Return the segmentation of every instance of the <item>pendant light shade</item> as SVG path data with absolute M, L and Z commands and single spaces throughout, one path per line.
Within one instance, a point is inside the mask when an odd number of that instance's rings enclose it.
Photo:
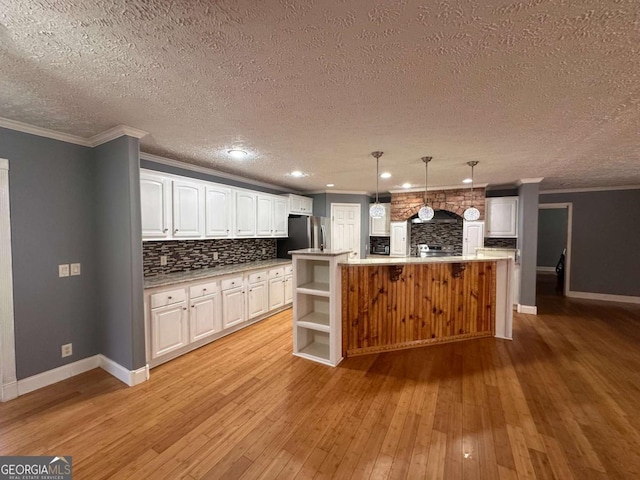
M 433 208 L 427 205 L 427 197 L 428 175 L 428 164 L 432 159 L 432 157 L 422 157 L 422 160 L 425 164 L 425 183 L 424 204 L 418 212 L 418 217 L 423 221 L 427 221 L 431 220 L 434 216 L 434 212 Z
M 466 163 L 471 167 L 471 207 L 467 208 L 464 212 L 463 216 L 465 220 L 470 221 L 475 221 L 480 218 L 480 214 L 479 210 L 474 207 L 474 192 L 473 188 L 474 180 L 474 167 L 480 162 L 476 161 L 470 161 Z
M 376 160 L 376 199 L 374 204 L 370 206 L 370 217 L 374 219 L 379 219 L 385 217 L 385 208 L 379 203 L 378 196 L 379 169 L 379 159 L 384 153 L 380 151 L 375 151 L 371 154 Z

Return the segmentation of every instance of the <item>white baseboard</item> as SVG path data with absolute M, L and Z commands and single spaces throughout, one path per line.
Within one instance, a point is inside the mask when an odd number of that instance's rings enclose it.
M 582 299 L 598 300 L 605 301 L 627 303 L 640 304 L 640 297 L 634 296 L 617 295 L 611 294 L 605 294 L 588 292 L 572 291 L 567 292 L 567 297 Z
M 554 267 L 537 266 L 535 270 L 539 273 L 551 273 L 555 274 L 556 272 L 556 268 Z
M 18 394 L 18 387 L 17 380 L 9 383 L 2 385 L 0 393 L 0 402 L 5 402 L 17 398 Z
M 518 313 L 528 314 L 537 315 L 537 306 L 531 306 L 519 304 L 518 305 L 517 309 Z
M 17 381 L 18 395 L 22 395 L 69 378 L 93 369 L 99 366 L 99 355 L 95 355 L 90 357 L 29 377 Z
M 131 371 L 122 366 L 114 361 L 103 355 L 99 355 L 100 359 L 99 366 L 104 370 L 112 375 L 127 385 L 132 387 L 148 380 L 149 376 L 149 369 L 148 365 L 137 370 Z
M 3 401 L 9 400 L 16 397 L 53 384 L 71 377 L 99 367 L 129 386 L 134 386 L 149 380 L 149 369 L 148 365 L 137 370 L 131 371 L 103 355 L 99 354 L 29 377 L 17 381 L 15 388 L 9 384 L 3 386 L 2 397 Z

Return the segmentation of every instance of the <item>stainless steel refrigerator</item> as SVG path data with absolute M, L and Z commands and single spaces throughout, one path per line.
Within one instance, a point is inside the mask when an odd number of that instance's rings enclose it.
M 288 219 L 288 238 L 277 239 L 277 254 L 278 258 L 292 258 L 288 251 L 307 248 L 320 248 L 321 244 L 327 249 L 330 248 L 329 219 L 325 217 L 311 216 L 290 215 Z

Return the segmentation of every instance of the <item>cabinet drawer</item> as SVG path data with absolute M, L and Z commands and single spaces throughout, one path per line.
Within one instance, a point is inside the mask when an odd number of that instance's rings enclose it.
M 186 298 L 186 289 L 176 289 L 151 295 L 151 309 L 165 306 L 184 301 Z
M 293 273 L 293 266 L 291 265 L 289 265 L 284 267 L 285 269 L 285 275 L 292 275 Z
M 197 298 L 202 296 L 211 294 L 219 291 L 218 282 L 209 282 L 190 287 L 190 298 Z
M 237 276 L 239 277 L 234 277 L 223 280 L 222 280 L 221 284 L 222 290 L 226 290 L 242 286 L 243 284 L 243 277 L 241 276 Z
M 285 273 L 284 268 L 276 268 L 278 269 L 273 269 L 269 270 L 269 279 L 278 278 L 283 278 Z
M 259 271 L 261 272 L 256 272 L 249 275 L 249 283 L 251 284 L 266 280 L 267 278 L 267 272 L 265 271 Z

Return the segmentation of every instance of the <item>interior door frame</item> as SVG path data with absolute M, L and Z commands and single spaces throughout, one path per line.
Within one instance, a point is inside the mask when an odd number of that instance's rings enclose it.
M 331 203 L 330 214 L 331 212 L 331 245 L 336 245 L 334 236 L 336 230 L 334 224 L 334 207 L 351 207 L 356 208 L 357 212 L 358 224 L 358 258 L 362 258 L 362 205 L 358 203 Z
M 11 239 L 10 210 L 9 187 L 9 160 L 0 158 L 0 204 L 4 206 L 0 210 L 0 401 L 5 402 L 18 396 L 16 372 L 13 290 Z
M 543 203 L 539 204 L 539 209 L 567 209 L 567 235 L 566 248 L 567 252 L 565 258 L 565 267 L 563 291 L 563 295 L 566 297 L 570 291 L 571 254 L 572 236 L 572 226 L 573 206 L 572 202 L 561 202 L 559 203 Z

